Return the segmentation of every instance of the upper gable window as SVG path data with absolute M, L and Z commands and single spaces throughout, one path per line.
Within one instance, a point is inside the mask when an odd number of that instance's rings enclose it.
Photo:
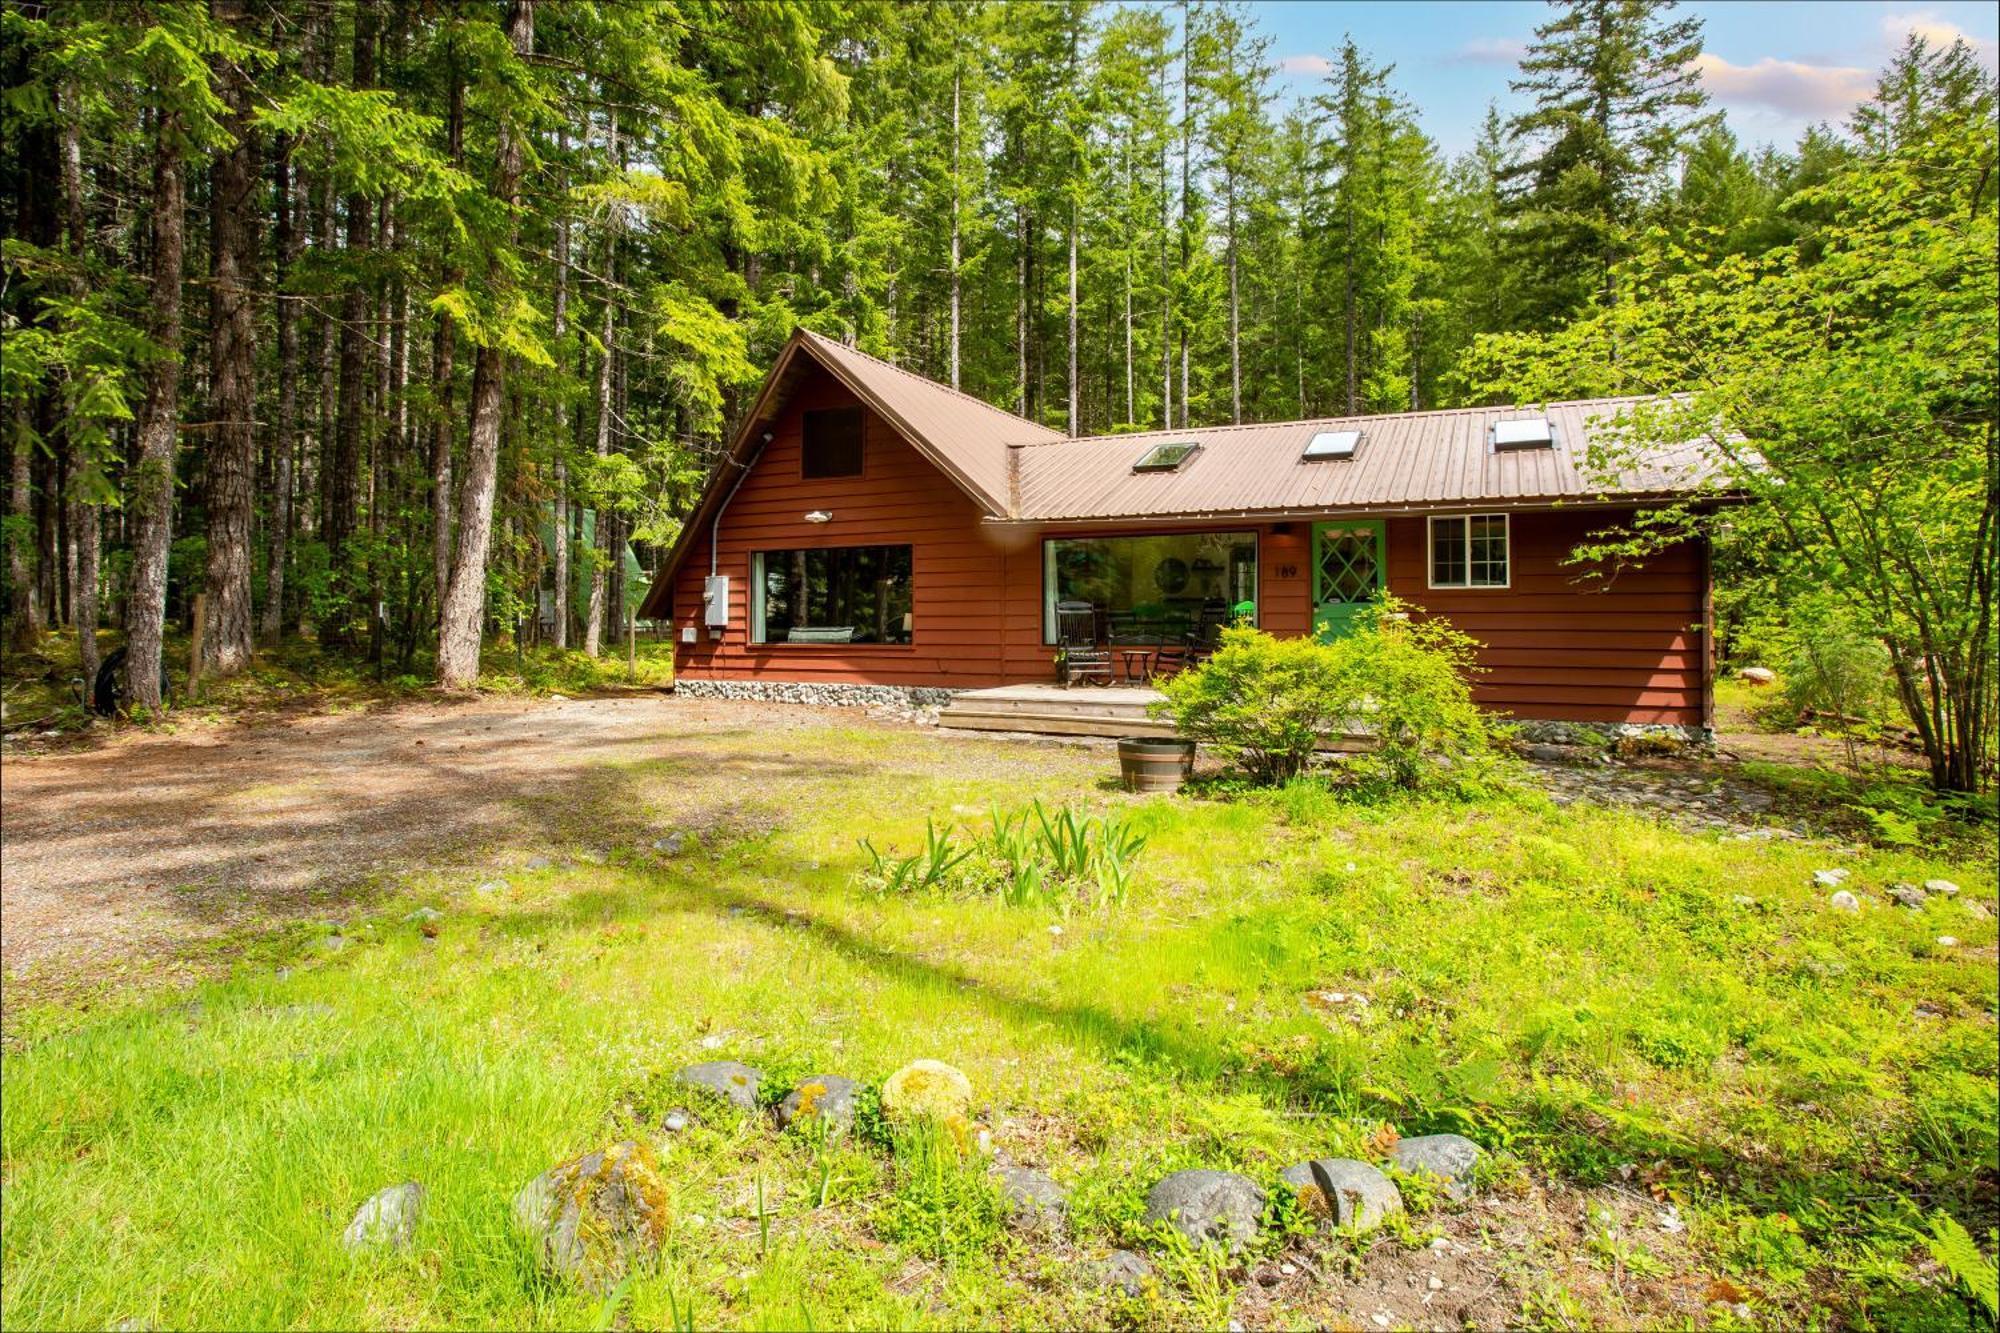
M 859 407 L 804 412 L 801 478 L 812 479 L 855 477 L 863 474 L 863 413 Z

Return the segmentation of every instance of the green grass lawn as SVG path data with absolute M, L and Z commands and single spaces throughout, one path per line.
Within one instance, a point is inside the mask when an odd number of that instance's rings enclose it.
M 1344 806 L 1309 790 L 1262 802 L 1123 797 L 1096 783 L 1110 758 L 967 766 L 963 780 L 903 760 L 950 745 L 970 756 L 1024 748 L 856 725 L 807 734 L 727 732 L 626 774 L 631 792 L 672 786 L 691 765 L 757 765 L 811 751 L 828 772 L 805 799 L 776 799 L 746 775 L 742 829 L 672 858 L 620 847 L 606 863 L 507 871 L 505 892 L 480 895 L 471 877 L 412 883 L 402 903 L 346 927 L 342 949 L 308 941 L 296 962 L 100 1015 L 44 1015 L 4 1058 L 4 1314 L 7 1327 L 243 1327 L 721 1325 L 759 1328 L 1147 1323 L 1305 1327 L 1365 1321 L 1354 1285 L 1451 1234 L 1494 1273 L 1498 1317 L 1548 1325 L 1725 1324 L 1747 1312 L 1758 1324 L 1966 1328 L 1969 1305 L 1922 1240 L 1939 1212 L 1968 1225 L 1990 1257 L 1996 1200 L 1995 924 L 1965 906 L 1994 896 L 1992 864 L 1681 833 L 1638 816 L 1521 797 L 1475 805 Z M 829 1147 L 715 1114 L 660 1148 L 675 1224 L 661 1263 L 605 1299 L 543 1281 L 508 1218 L 514 1191 L 553 1163 L 657 1125 L 679 1065 L 734 1057 L 767 1070 L 767 1096 L 809 1070 L 875 1082 L 919 1056 L 948 1060 L 972 1077 L 981 1121 L 1013 1158 L 1047 1167 L 1072 1193 L 1066 1239 L 1021 1238 L 993 1224 L 975 1174 L 941 1196 L 865 1138 Z M 1134 1243 L 1143 1192 L 1167 1169 L 1227 1166 L 1266 1180 L 1306 1156 L 1377 1155 L 1391 1133 L 1465 1133 L 1497 1154 L 1480 1203 L 1431 1209 L 1373 1244 L 1282 1231 L 1240 1265 L 1161 1253 L 1162 1291 L 1132 1301 L 1101 1288 L 1083 1261 Z M 1124 906 L 1065 914 L 974 897 L 879 898 L 860 886 L 857 838 L 914 851 L 929 817 L 979 824 L 988 806 L 1036 799 L 1125 812 L 1150 838 Z M 350 1258 L 338 1236 L 364 1198 L 408 1178 L 431 1193 L 413 1248 L 390 1258 Z M 1572 1227 L 1563 1200 L 1638 1199 L 1643 1226 Z M 1912 912 L 1880 898 L 1889 883 L 1940 875 L 1966 890 Z M 1812 871 L 1839 864 L 1870 903 L 1858 916 L 1831 911 Z M 402 918 L 418 902 L 445 910 L 434 941 Z M 1259 1283 L 1278 1264 L 1325 1277 Z M 940 1209 L 964 1223 L 928 1242 Z

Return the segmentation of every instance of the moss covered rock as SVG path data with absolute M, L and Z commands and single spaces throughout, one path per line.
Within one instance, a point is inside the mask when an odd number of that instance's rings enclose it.
M 742 1109 L 748 1110 L 756 1108 L 761 1074 L 759 1070 L 735 1061 L 710 1061 L 689 1066 L 680 1070 L 676 1076 L 681 1083 L 704 1090 Z
M 544 1271 L 576 1282 L 595 1292 L 606 1292 L 634 1268 L 653 1260 L 665 1239 L 668 1222 L 667 1193 L 652 1150 L 640 1142 L 624 1141 L 582 1156 L 554 1168 L 530 1182 L 515 1196 L 513 1211 L 516 1224 L 535 1241 L 537 1259 Z
M 780 1127 L 788 1128 L 800 1122 L 821 1121 L 836 1129 L 849 1129 L 854 1121 L 856 1109 L 855 1101 L 859 1086 L 853 1080 L 837 1075 L 814 1074 L 800 1081 L 778 1106 L 776 1116 Z
M 880 1096 L 883 1113 L 892 1119 L 905 1120 L 921 1117 L 933 1117 L 941 1120 L 964 1119 L 972 1099 L 972 1087 L 966 1075 L 954 1067 L 936 1060 L 922 1059 L 906 1065 L 891 1075 L 883 1084 Z
M 1245 1176 L 1221 1170 L 1191 1169 L 1173 1173 L 1156 1184 L 1147 1196 L 1143 1221 L 1152 1224 L 1167 1224 L 1178 1230 L 1195 1246 L 1219 1245 L 1232 1253 L 1256 1242 L 1267 1198 L 1263 1190 Z

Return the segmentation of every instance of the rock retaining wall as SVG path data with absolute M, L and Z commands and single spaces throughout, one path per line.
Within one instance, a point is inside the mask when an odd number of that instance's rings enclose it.
M 1715 738 L 1713 728 L 1672 724 L 1640 724 L 1521 719 L 1507 719 L 1521 741 L 1531 743 L 1611 747 L 1622 741 L 1660 740 L 1681 747 L 1705 751 L 1714 748 Z
M 676 681 L 675 692 L 684 697 L 730 699 L 832 706 L 868 707 L 909 710 L 942 708 L 960 691 L 941 687 L 746 680 L 683 679 Z

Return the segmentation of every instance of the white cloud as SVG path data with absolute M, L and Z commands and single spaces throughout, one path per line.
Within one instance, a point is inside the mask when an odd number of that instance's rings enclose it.
M 1881 21 L 1883 36 L 1898 48 L 1908 34 L 1922 36 L 1935 48 L 1949 48 L 1954 41 L 1964 41 L 1983 65 L 1990 70 L 2000 68 L 2000 43 L 1971 36 L 1933 10 L 1894 12 L 1884 15 Z
M 1290 75 L 1322 76 L 1331 72 L 1333 67 L 1332 62 L 1324 56 L 1309 53 L 1284 56 L 1278 61 L 1277 67 L 1280 72 Z
M 1487 64 L 1516 64 L 1527 53 L 1528 44 L 1524 39 L 1508 37 L 1475 37 L 1462 44 L 1449 57 L 1453 62 Z
M 1855 67 L 1811 64 L 1765 57 L 1749 65 L 1737 65 L 1706 51 L 1693 62 L 1706 90 L 1715 100 L 1726 105 L 1765 107 L 1810 119 L 1840 117 L 1872 93 L 1875 79 L 1869 71 Z

